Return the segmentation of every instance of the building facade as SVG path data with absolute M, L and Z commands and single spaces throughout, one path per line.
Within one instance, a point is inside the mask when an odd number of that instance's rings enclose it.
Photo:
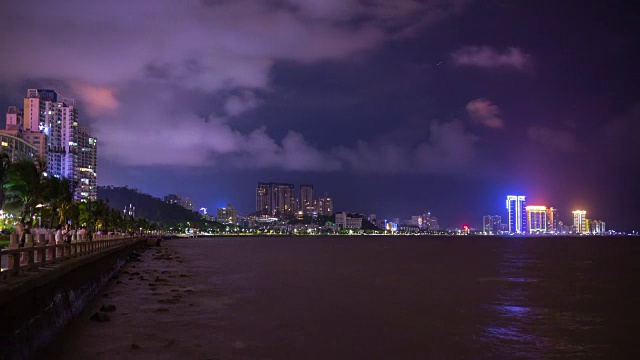
M 289 218 L 294 216 L 294 203 L 295 199 L 294 194 L 294 184 L 272 183 L 262 183 L 258 183 L 256 194 L 256 211 L 259 215 L 264 216 L 282 218 Z
M 547 210 L 546 206 L 526 206 L 527 228 L 530 234 L 537 233 L 547 233 Z
M 74 161 L 75 175 L 77 179 L 76 194 L 76 198 L 81 199 L 97 199 L 97 140 L 90 135 L 90 130 L 85 127 L 78 127 L 77 138 L 77 145 L 74 149 L 75 153 Z
M 527 233 L 526 205 L 526 197 L 524 196 L 508 195 L 506 202 L 506 206 L 508 214 L 508 232 L 516 234 Z
M 316 204 L 315 208 L 319 216 L 329 216 L 333 215 L 334 211 L 334 206 L 332 198 L 325 194 L 324 197 L 321 197 L 316 200 Z
M 553 207 L 549 207 L 546 212 L 547 226 L 547 232 L 550 233 L 560 233 L 560 230 L 558 224 L 558 220 L 557 209 Z
M 236 224 L 238 223 L 238 219 L 237 210 L 230 205 L 232 204 L 226 204 L 228 205 L 224 208 L 218 208 L 217 211 L 217 221 L 222 223 L 225 224 Z
M 181 195 L 179 194 L 168 194 L 163 199 L 165 203 L 173 204 L 177 204 L 180 205 L 181 201 Z
M 34 155 L 46 160 L 47 166 L 47 175 L 69 179 L 77 185 L 74 196 L 76 200 L 84 201 L 97 199 L 97 141 L 90 133 L 90 129 L 79 126 L 78 113 L 73 99 L 64 98 L 54 90 L 42 89 L 28 89 L 23 102 L 24 109 L 19 109 L 14 106 L 8 108 L 6 130 L 20 132 L 20 137 L 31 144 L 35 150 Z
M 575 210 L 572 212 L 573 216 L 573 225 L 575 233 L 584 234 L 588 233 L 589 230 L 587 225 L 586 212 L 585 210 Z
M 487 216 L 483 216 L 483 227 L 482 231 L 485 233 L 490 234 L 497 234 L 501 232 L 501 217 L 497 215 L 494 216 L 488 215 Z
M 6 154 L 12 162 L 26 159 L 33 160 L 38 150 L 32 145 L 24 139 L 18 136 L 14 136 L 11 131 L 9 133 L 2 131 L 0 134 L 0 152 Z
M 342 229 L 362 229 L 362 217 L 350 217 L 346 212 L 335 213 L 335 222 L 338 227 Z
M 315 212 L 314 201 L 313 203 L 314 196 L 313 189 L 313 185 L 309 184 L 301 184 L 300 187 L 299 207 L 298 210 L 303 212 L 304 216 L 310 216 Z

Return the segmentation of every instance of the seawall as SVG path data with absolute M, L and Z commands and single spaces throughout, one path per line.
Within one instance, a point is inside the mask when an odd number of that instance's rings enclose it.
M 51 342 L 64 326 L 79 315 L 84 307 L 98 292 L 126 261 L 126 257 L 134 251 L 145 245 L 145 239 L 141 239 L 112 249 L 66 261 L 4 280 L 0 284 L 0 359 L 26 359 Z

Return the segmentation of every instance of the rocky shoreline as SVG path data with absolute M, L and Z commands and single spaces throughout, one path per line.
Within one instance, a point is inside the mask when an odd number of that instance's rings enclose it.
M 173 322 L 179 327 L 183 326 L 177 320 L 188 313 L 187 308 L 194 308 L 194 287 L 190 275 L 185 271 L 184 260 L 172 247 L 164 242 L 162 247 L 147 248 L 133 253 L 117 274 L 95 299 L 87 305 L 81 316 L 72 323 L 39 357 L 50 359 L 89 358 L 96 359 L 121 358 L 176 358 L 185 350 L 179 346 L 181 334 L 174 331 Z

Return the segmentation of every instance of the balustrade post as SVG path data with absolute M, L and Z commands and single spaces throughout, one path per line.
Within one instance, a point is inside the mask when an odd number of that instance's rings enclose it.
M 35 258 L 34 253 L 34 246 L 33 235 L 31 234 L 26 234 L 25 237 L 25 242 L 24 249 L 27 250 L 27 251 L 23 257 L 24 258 L 28 266 L 29 270 L 36 267 L 34 262 Z
M 11 269 L 18 270 L 19 272 L 20 258 L 20 254 L 18 253 L 8 256 L 8 268 Z M 20 248 L 19 245 L 19 235 L 17 234 L 10 234 L 10 242 L 8 248 L 10 250 L 17 250 Z M 15 266 L 16 264 L 17 262 L 17 267 Z
M 45 234 L 38 234 L 37 237 L 37 249 L 38 247 L 37 256 L 37 260 L 36 260 L 39 264 L 39 266 L 46 266 L 47 254 L 45 236 Z
M 50 245 L 52 245 L 52 243 L 55 243 L 55 235 L 51 233 L 48 233 L 46 237 L 45 246 L 46 246 L 45 259 L 46 260 L 52 260 L 53 258 L 53 252 L 55 252 L 55 249 L 52 249 Z
M 56 244 L 55 235 L 52 235 L 49 240 L 48 243 L 48 244 L 50 248 L 49 250 L 51 263 L 55 263 L 57 255 L 57 251 L 58 251 Z

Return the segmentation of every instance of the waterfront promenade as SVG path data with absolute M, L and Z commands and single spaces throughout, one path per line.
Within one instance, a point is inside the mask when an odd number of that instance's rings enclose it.
M 64 327 L 77 316 L 79 312 L 122 264 L 130 253 L 147 242 L 147 238 L 122 235 L 99 236 L 91 241 L 75 236 L 71 242 L 58 244 L 48 241 L 43 233 L 36 241 L 28 234 L 24 247 L 19 247 L 15 235 L 11 236 L 9 249 L 0 250 L 3 266 L 0 275 L 0 337 L 0 359 L 18 359 L 29 358 L 36 351 L 49 344 Z

